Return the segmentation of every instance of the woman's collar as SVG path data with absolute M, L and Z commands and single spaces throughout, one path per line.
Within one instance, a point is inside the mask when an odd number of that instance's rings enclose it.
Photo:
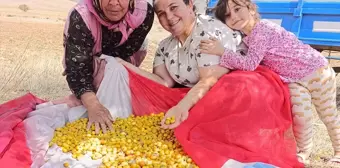
M 178 44 L 179 48 L 183 48 L 181 47 L 188 45 L 186 44 L 191 42 L 190 41 L 192 38 L 192 36 L 197 26 L 197 16 L 195 16 L 194 23 L 193 23 L 191 31 L 185 40 L 183 44 L 182 45 L 180 41 L 177 37 L 173 37 L 178 41 L 179 45 Z

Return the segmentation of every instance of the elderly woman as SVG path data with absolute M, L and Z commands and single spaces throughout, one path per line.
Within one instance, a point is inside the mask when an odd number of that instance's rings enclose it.
M 219 57 L 215 55 L 204 54 L 200 52 L 199 45 L 201 40 L 213 37 L 219 39 L 225 47 L 241 54 L 246 52 L 246 48 L 241 41 L 241 37 L 219 21 L 209 16 L 195 14 L 193 0 L 154 0 L 154 7 L 160 23 L 164 29 L 172 34 L 161 41 L 155 55 L 153 73 L 142 70 L 123 60 L 117 59 L 130 70 L 138 74 L 146 85 L 152 85 L 152 95 L 146 95 L 146 92 L 138 96 L 138 101 L 143 102 L 144 106 L 148 106 L 149 97 L 163 97 L 168 104 L 176 104 L 172 107 L 168 106 L 164 119 L 175 116 L 175 122 L 171 124 L 162 121 L 162 128 L 175 128 L 176 137 L 186 151 L 200 167 L 222 167 L 225 162 L 227 167 L 231 167 L 226 161 L 233 159 L 243 162 L 253 162 L 260 161 L 273 164 L 280 167 L 302 167 L 296 157 L 294 139 L 284 137 L 291 127 L 291 114 L 289 100 L 289 94 L 287 86 L 283 84 L 279 77 L 267 69 L 261 67 L 254 72 L 236 71 L 228 73 L 230 70 L 219 66 Z M 165 94 L 176 97 L 167 99 L 159 94 Z M 151 84 L 149 79 L 168 88 Z M 179 86 L 186 87 L 190 89 L 170 89 Z M 184 93 L 183 97 L 179 94 Z
M 96 89 L 101 80 L 103 75 L 98 77 L 97 70 L 101 63 L 95 57 L 103 54 L 114 57 L 118 57 L 129 62 L 134 66 L 139 66 L 147 53 L 144 51 L 140 51 L 144 41 L 152 26 L 154 18 L 154 13 L 152 5 L 145 0 L 83 0 L 76 5 L 70 12 L 69 17 L 66 23 L 64 33 L 64 38 L 65 56 L 64 63 L 66 79 L 69 86 L 74 95 L 78 98 L 88 111 L 89 122 L 88 127 L 95 123 L 97 133 L 100 126 L 105 133 L 107 127 L 112 128 L 112 119 L 109 112 L 98 100 L 96 96 Z

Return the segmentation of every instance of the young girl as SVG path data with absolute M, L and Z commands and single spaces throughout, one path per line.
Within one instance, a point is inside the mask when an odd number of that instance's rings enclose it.
M 259 15 L 256 10 L 256 6 L 249 0 L 219 0 L 215 10 L 217 18 L 228 25 L 232 29 L 240 31 L 245 35 L 243 42 L 249 47 L 247 53 L 238 54 L 222 47 L 216 39 L 202 40 L 200 47 L 202 53 L 212 54 L 221 56 L 220 65 L 230 69 L 236 69 L 250 71 L 256 69 L 259 64 L 263 65 L 280 75 L 281 79 L 289 85 L 291 96 L 294 127 L 294 132 L 299 150 L 298 156 L 301 162 L 306 162 L 311 152 L 312 146 L 312 120 L 313 106 L 315 107 L 323 123 L 327 126 L 328 132 L 332 142 L 335 157 L 331 161 L 336 162 L 340 160 L 340 119 L 337 111 L 336 102 L 336 86 L 335 73 L 326 60 L 320 53 L 308 45 L 303 44 L 297 37 L 280 26 L 267 20 L 260 20 Z

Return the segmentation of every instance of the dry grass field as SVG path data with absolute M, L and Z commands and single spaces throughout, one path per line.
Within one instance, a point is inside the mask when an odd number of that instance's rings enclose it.
M 31 92 L 41 98 L 50 100 L 64 96 L 70 93 L 66 83 L 65 78 L 61 75 L 62 71 L 62 67 L 61 62 L 63 54 L 62 39 L 63 25 L 69 9 L 76 3 L 68 0 L 60 0 L 56 1 L 50 0 L 1 0 L 0 3 L 0 104 L 25 94 Z M 327 161 L 332 154 L 331 145 L 325 126 L 321 122 L 315 113 L 314 128 L 316 133 L 314 137 L 314 150 L 311 159 L 311 164 L 307 166 L 316 168 L 327 167 L 340 167 L 340 165 L 328 164 Z M 168 35 L 161 27 L 158 23 L 156 18 L 152 31 L 148 36 L 149 40 L 149 52 L 147 57 L 141 67 L 147 70 L 151 70 L 153 55 L 159 41 Z M 340 65 L 337 61 L 331 61 L 332 65 Z M 338 78 L 338 82 L 340 87 L 340 78 Z

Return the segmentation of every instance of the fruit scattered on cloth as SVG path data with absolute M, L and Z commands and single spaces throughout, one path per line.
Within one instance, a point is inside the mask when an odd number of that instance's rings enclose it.
M 58 128 L 55 132 L 54 136 L 49 145 L 57 144 L 64 153 L 71 152 L 74 159 L 79 159 L 86 154 L 94 160 L 102 159 L 102 168 L 109 168 L 113 167 L 126 168 L 147 168 L 162 168 L 160 167 L 169 168 L 173 167 L 182 168 L 194 168 L 198 167 L 188 155 L 182 150 L 181 146 L 177 141 L 174 135 L 174 131 L 170 129 L 162 129 L 160 126 L 160 122 L 164 117 L 164 113 L 159 113 L 146 116 L 131 116 L 125 119 L 117 118 L 113 123 L 113 129 L 104 134 L 100 132 L 96 135 L 94 124 L 87 132 L 86 127 L 89 119 L 83 118 L 75 121 L 71 123 L 67 123 L 64 127 Z M 170 124 L 175 122 L 174 116 L 166 119 L 166 124 Z M 68 163 L 64 163 L 64 167 L 69 167 Z

